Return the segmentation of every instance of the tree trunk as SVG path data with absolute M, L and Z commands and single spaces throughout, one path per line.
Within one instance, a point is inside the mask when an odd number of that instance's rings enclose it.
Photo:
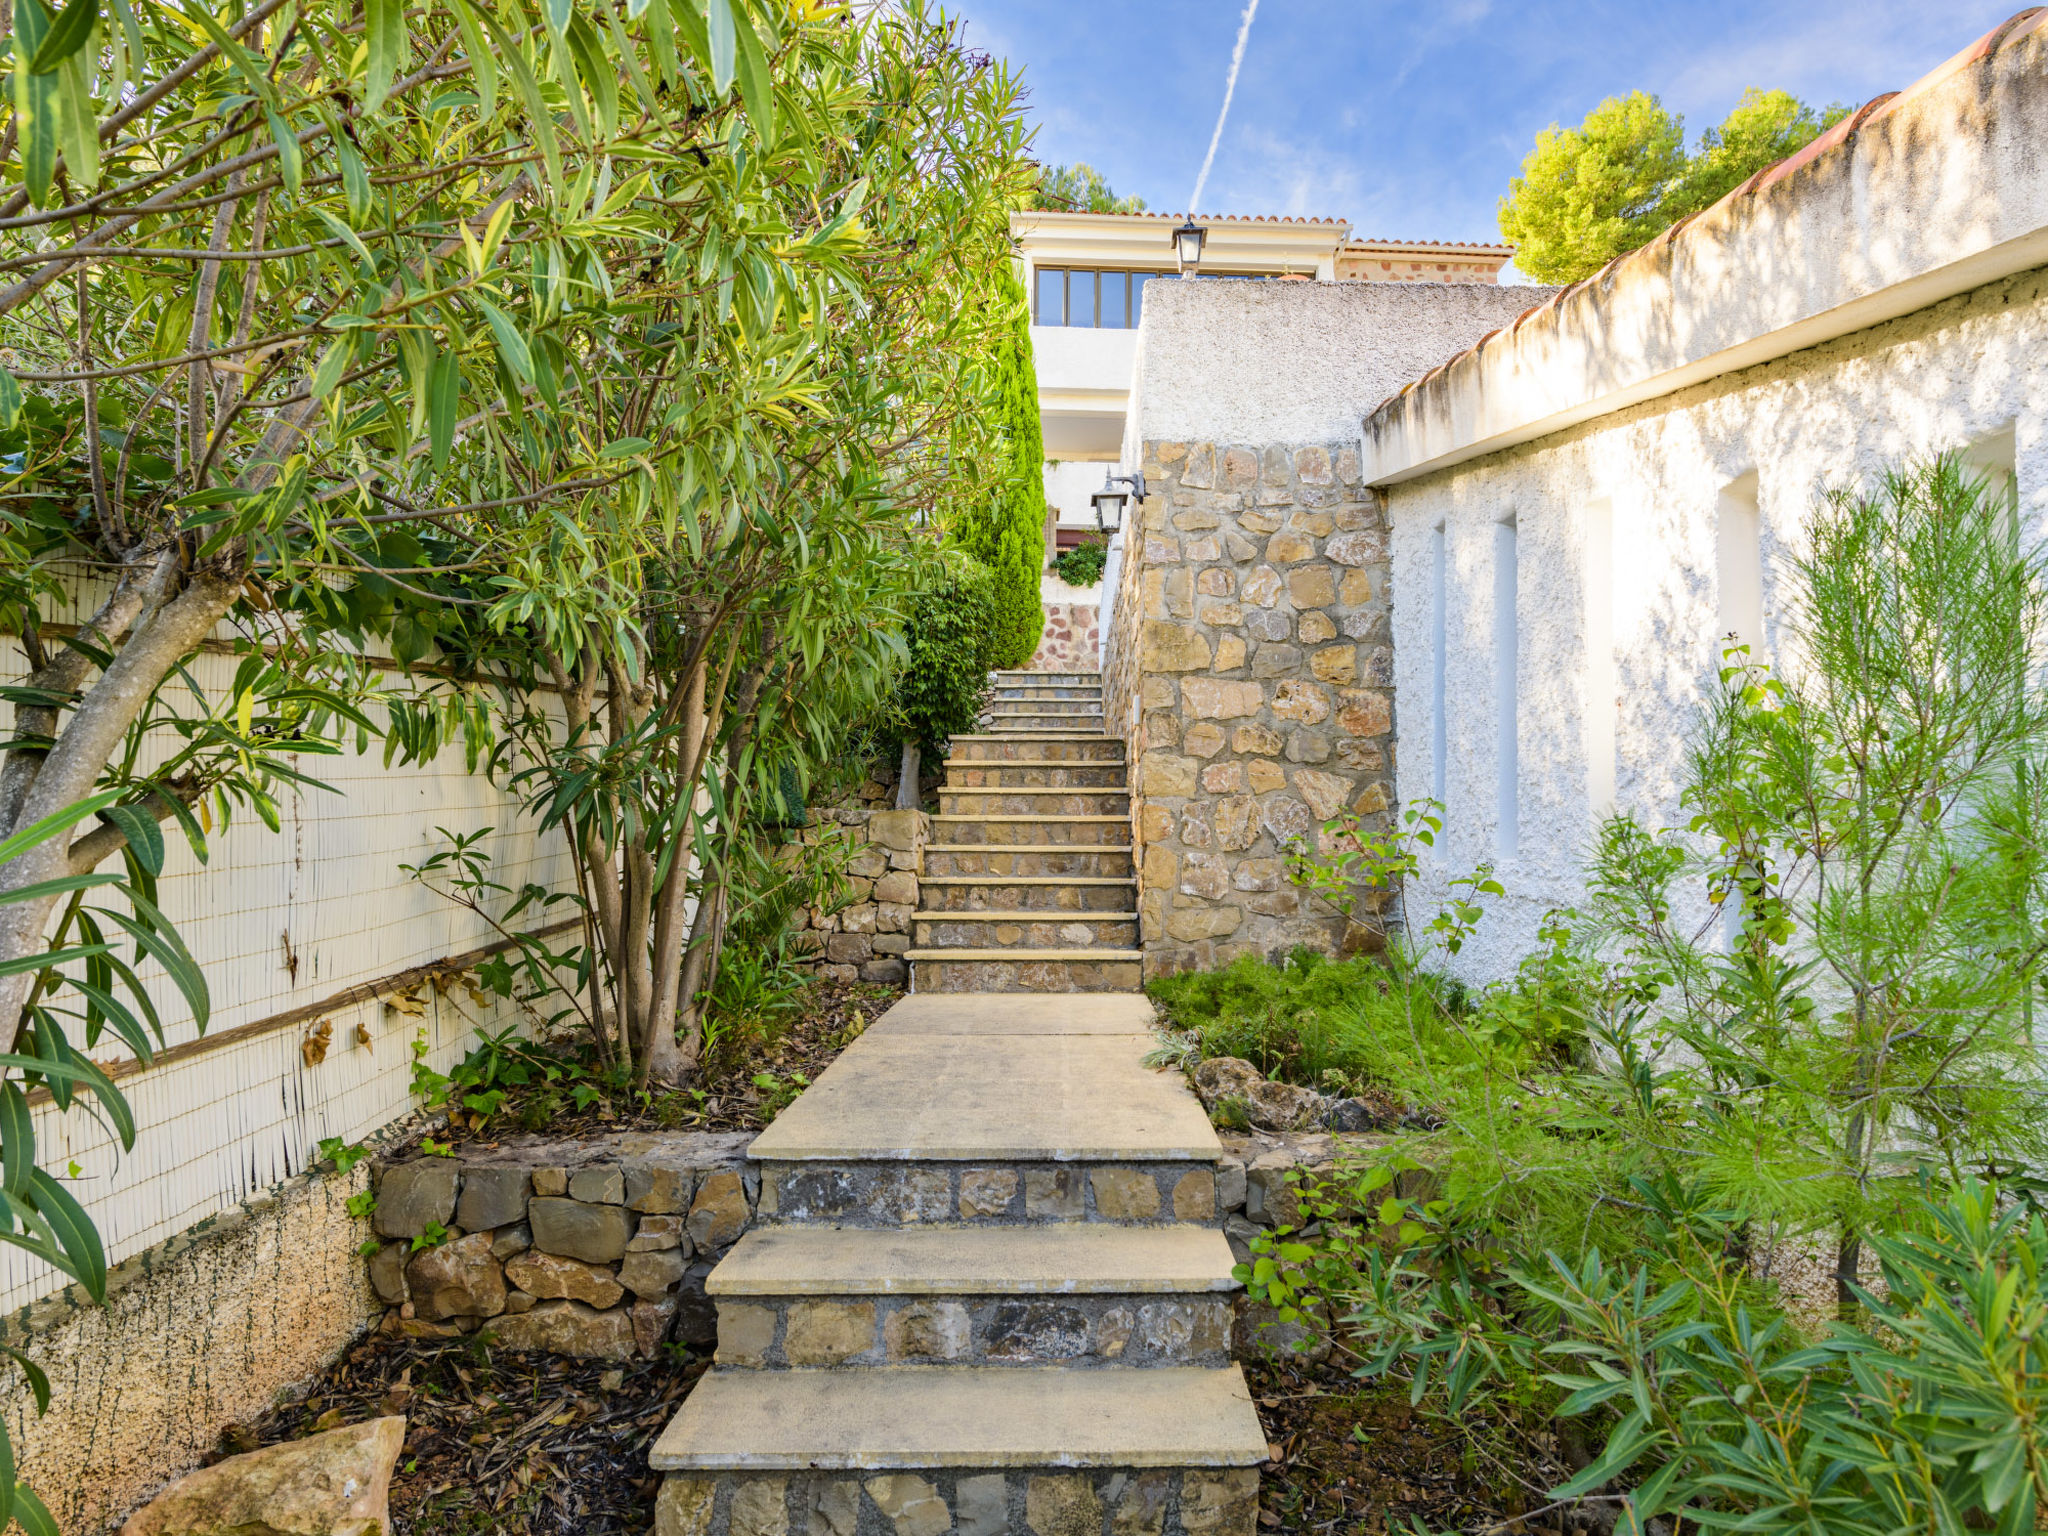
M 240 584 L 215 573 L 197 574 L 175 598 L 136 620 L 140 626 L 78 706 L 21 797 L 16 826 L 32 825 L 90 795 L 116 747 L 171 668 L 197 648 L 233 603 Z M 0 960 L 21 957 L 43 950 L 46 924 L 58 898 L 54 896 L 0 906 Z M 0 891 L 69 875 L 69 836 L 58 836 L 17 857 L 0 870 Z M 34 971 L 0 977 L 0 1051 L 12 1051 Z M 159 565 L 162 580 L 151 583 L 159 596 L 175 570 Z
M 921 748 L 916 737 L 907 736 L 902 740 L 895 808 L 899 810 L 915 810 L 921 804 L 919 784 L 921 769 Z

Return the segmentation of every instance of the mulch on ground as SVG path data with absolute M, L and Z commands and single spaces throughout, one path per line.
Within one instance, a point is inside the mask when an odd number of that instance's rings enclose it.
M 651 1529 L 659 1477 L 647 1465 L 647 1450 L 710 1361 L 709 1352 L 668 1345 L 660 1359 L 619 1364 L 499 1351 L 477 1341 L 414 1341 L 374 1334 L 357 1343 L 319 1378 L 306 1398 L 222 1435 L 221 1456 L 301 1437 L 309 1432 L 399 1412 L 407 1417 L 407 1434 L 390 1498 L 394 1536 L 636 1536 Z
M 732 1049 L 715 1051 L 703 1081 L 681 1091 L 613 1092 L 578 1106 L 570 1082 L 507 1087 L 505 1104 L 492 1115 L 467 1119 L 458 1115 L 421 1133 L 447 1145 L 488 1144 L 510 1134 L 541 1134 L 575 1138 L 624 1131 L 742 1131 L 763 1129 L 775 1113 L 830 1064 L 840 1051 L 906 993 L 900 985 L 815 981 L 799 1012 L 773 1031 L 750 1037 Z M 564 1041 L 569 1050 L 581 1050 L 582 1041 Z M 764 1075 L 775 1080 L 771 1086 L 756 1080 Z
M 1485 1532 L 1499 1530 L 1538 1536 L 1573 1529 L 1556 1510 L 1510 1525 L 1550 1503 L 1543 1490 L 1563 1483 L 1573 1474 L 1548 1445 L 1531 1443 L 1519 1427 L 1483 1412 L 1468 1411 L 1455 1420 L 1410 1406 L 1405 1385 L 1376 1386 L 1355 1380 L 1339 1365 L 1254 1360 L 1244 1366 L 1274 1458 L 1262 1470 L 1260 1527 L 1264 1530 L 1322 1536 L 1326 1533 Z

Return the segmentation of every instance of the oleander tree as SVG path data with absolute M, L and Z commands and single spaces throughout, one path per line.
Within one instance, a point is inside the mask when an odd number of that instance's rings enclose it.
M 258 1 L 222 12 L 111 0 L 13 0 L 0 113 L 0 604 L 28 662 L 0 746 L 0 1129 L 7 1136 L 0 1238 L 30 1244 L 98 1291 L 105 1267 L 89 1222 L 35 1166 L 19 1095 L 42 1084 L 64 1103 L 83 1072 L 50 1000 L 70 988 L 88 1040 L 112 1026 L 142 1055 L 163 1024 L 112 934 L 170 971 L 203 1028 L 203 981 L 150 901 L 167 823 L 195 844 L 234 806 L 272 819 L 302 754 L 368 729 L 369 682 L 343 642 L 381 636 L 397 657 L 560 683 L 571 718 L 533 759 L 556 778 L 542 812 L 575 827 L 614 1052 L 639 1072 L 688 1070 L 674 1022 L 693 1005 L 684 959 L 715 963 L 722 831 L 775 764 L 829 758 L 845 719 L 885 697 L 900 650 L 890 630 L 931 551 L 919 532 L 999 489 L 987 288 L 1006 257 L 1003 216 L 1030 184 L 1012 74 L 959 48 L 953 25 L 921 2 L 856 11 L 806 0 Z M 656 765 L 649 793 L 561 794 L 590 763 Z M 241 655 L 230 685 L 202 689 L 185 663 L 208 642 Z M 405 730 L 406 750 L 431 750 L 436 731 Z M 40 1519 L 28 1492 L 0 1514 Z

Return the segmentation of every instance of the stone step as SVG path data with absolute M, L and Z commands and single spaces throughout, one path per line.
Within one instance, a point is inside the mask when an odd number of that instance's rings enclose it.
M 1051 1227 L 941 1227 L 885 1232 L 794 1226 L 755 1229 L 724 1259 L 706 1287 L 718 1308 L 718 1365 L 740 1368 L 810 1368 L 907 1363 L 1153 1367 L 1228 1362 L 1233 1258 L 1222 1233 L 1210 1227 L 1071 1224 Z
M 745 1234 L 706 1281 L 707 1294 L 718 1299 L 858 1295 L 891 1296 L 1230 1293 L 1237 1289 L 1228 1242 L 1214 1227 L 1186 1225 L 1141 1228 L 1075 1224 L 1059 1228 L 931 1226 L 882 1233 L 795 1226 L 757 1228 Z
M 927 876 L 919 882 L 924 913 L 1027 912 L 1031 914 L 1123 912 L 1133 909 L 1136 895 L 1136 879 L 1045 876 Z
M 945 844 L 1002 846 L 1129 847 L 1131 830 L 1129 815 L 951 815 L 942 813 L 931 818 L 934 837 Z
M 1079 763 L 1058 759 L 1031 759 L 997 762 L 950 757 L 943 763 L 946 773 L 945 789 L 989 788 L 1120 788 L 1125 786 L 1127 768 L 1121 760 Z
M 1240 1369 L 1230 1366 L 1115 1372 L 898 1367 L 828 1372 L 713 1371 L 699 1381 L 649 1454 L 657 1471 L 892 1471 L 946 1468 L 1032 1468 L 1257 1467 L 1270 1453 Z
M 970 844 L 930 844 L 922 848 L 923 878 L 976 877 L 1080 878 L 1129 880 L 1135 875 L 1131 848 Z
M 1154 1045 L 1155 1010 L 1143 996 L 970 1004 L 956 998 L 912 997 L 901 1000 L 840 1053 L 811 1086 L 752 1142 L 748 1155 L 764 1163 L 1148 1161 L 1215 1164 L 1223 1148 L 1202 1107 L 1181 1077 L 1144 1065 Z
M 1105 763 L 1123 764 L 1126 756 L 1122 739 L 1097 732 L 1048 731 L 1040 732 L 1007 731 L 999 734 L 954 735 L 951 739 L 951 761 L 1004 762 L 1022 760 Z
M 1004 698 L 999 696 L 984 709 L 984 718 L 995 718 L 1032 715 L 1065 716 L 1099 715 L 1102 711 L 1100 698 Z
M 1043 671 L 1000 670 L 992 674 L 996 686 L 1025 685 L 1100 685 L 1102 675 L 1099 670 L 1059 672 Z
M 1120 951 L 1033 951 L 1026 960 L 1015 950 L 913 950 L 904 957 L 910 962 L 913 991 L 941 993 L 1013 992 L 1044 993 L 1137 992 L 1143 985 L 1143 951 L 1135 949 Z
M 1083 699 L 1099 702 L 1102 696 L 1101 684 L 1062 684 L 1019 683 L 997 685 L 992 696 L 997 699 Z
M 1086 734 L 1101 733 L 1104 717 L 1098 712 L 1094 714 L 1065 716 L 1040 713 L 984 716 L 979 723 L 992 734 L 1015 733 L 1035 733 L 1058 730 L 1065 726 Z
M 1000 815 L 1079 816 L 1129 814 L 1129 790 L 1122 786 L 1101 786 L 1046 788 L 1016 787 L 955 787 L 949 784 L 939 791 L 941 814 L 972 816 Z
M 1134 911 L 1077 914 L 1023 911 L 962 913 L 921 911 L 913 915 L 913 954 L 945 950 L 1065 950 L 1088 949 L 1135 950 L 1138 944 L 1138 914 Z

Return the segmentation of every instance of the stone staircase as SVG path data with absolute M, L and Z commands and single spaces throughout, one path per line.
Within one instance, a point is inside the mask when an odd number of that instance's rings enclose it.
M 912 987 L 916 992 L 1062 992 L 1135 991 L 1142 979 L 1126 758 L 1122 741 L 1103 733 L 1100 674 L 1002 672 L 985 720 L 986 734 L 954 736 L 930 843 L 925 846 L 910 952 Z
M 1240 1370 L 1229 1362 L 1231 1255 L 1219 1225 L 1215 1168 L 1222 1146 L 1180 1076 L 1144 1068 L 1152 1009 L 1141 996 L 929 995 L 906 998 L 869 1028 L 749 1149 L 760 1179 L 759 1220 L 708 1278 L 718 1310 L 718 1356 L 650 1453 L 663 1478 L 655 1529 L 662 1536 L 1254 1536 L 1259 1465 L 1269 1452 Z

